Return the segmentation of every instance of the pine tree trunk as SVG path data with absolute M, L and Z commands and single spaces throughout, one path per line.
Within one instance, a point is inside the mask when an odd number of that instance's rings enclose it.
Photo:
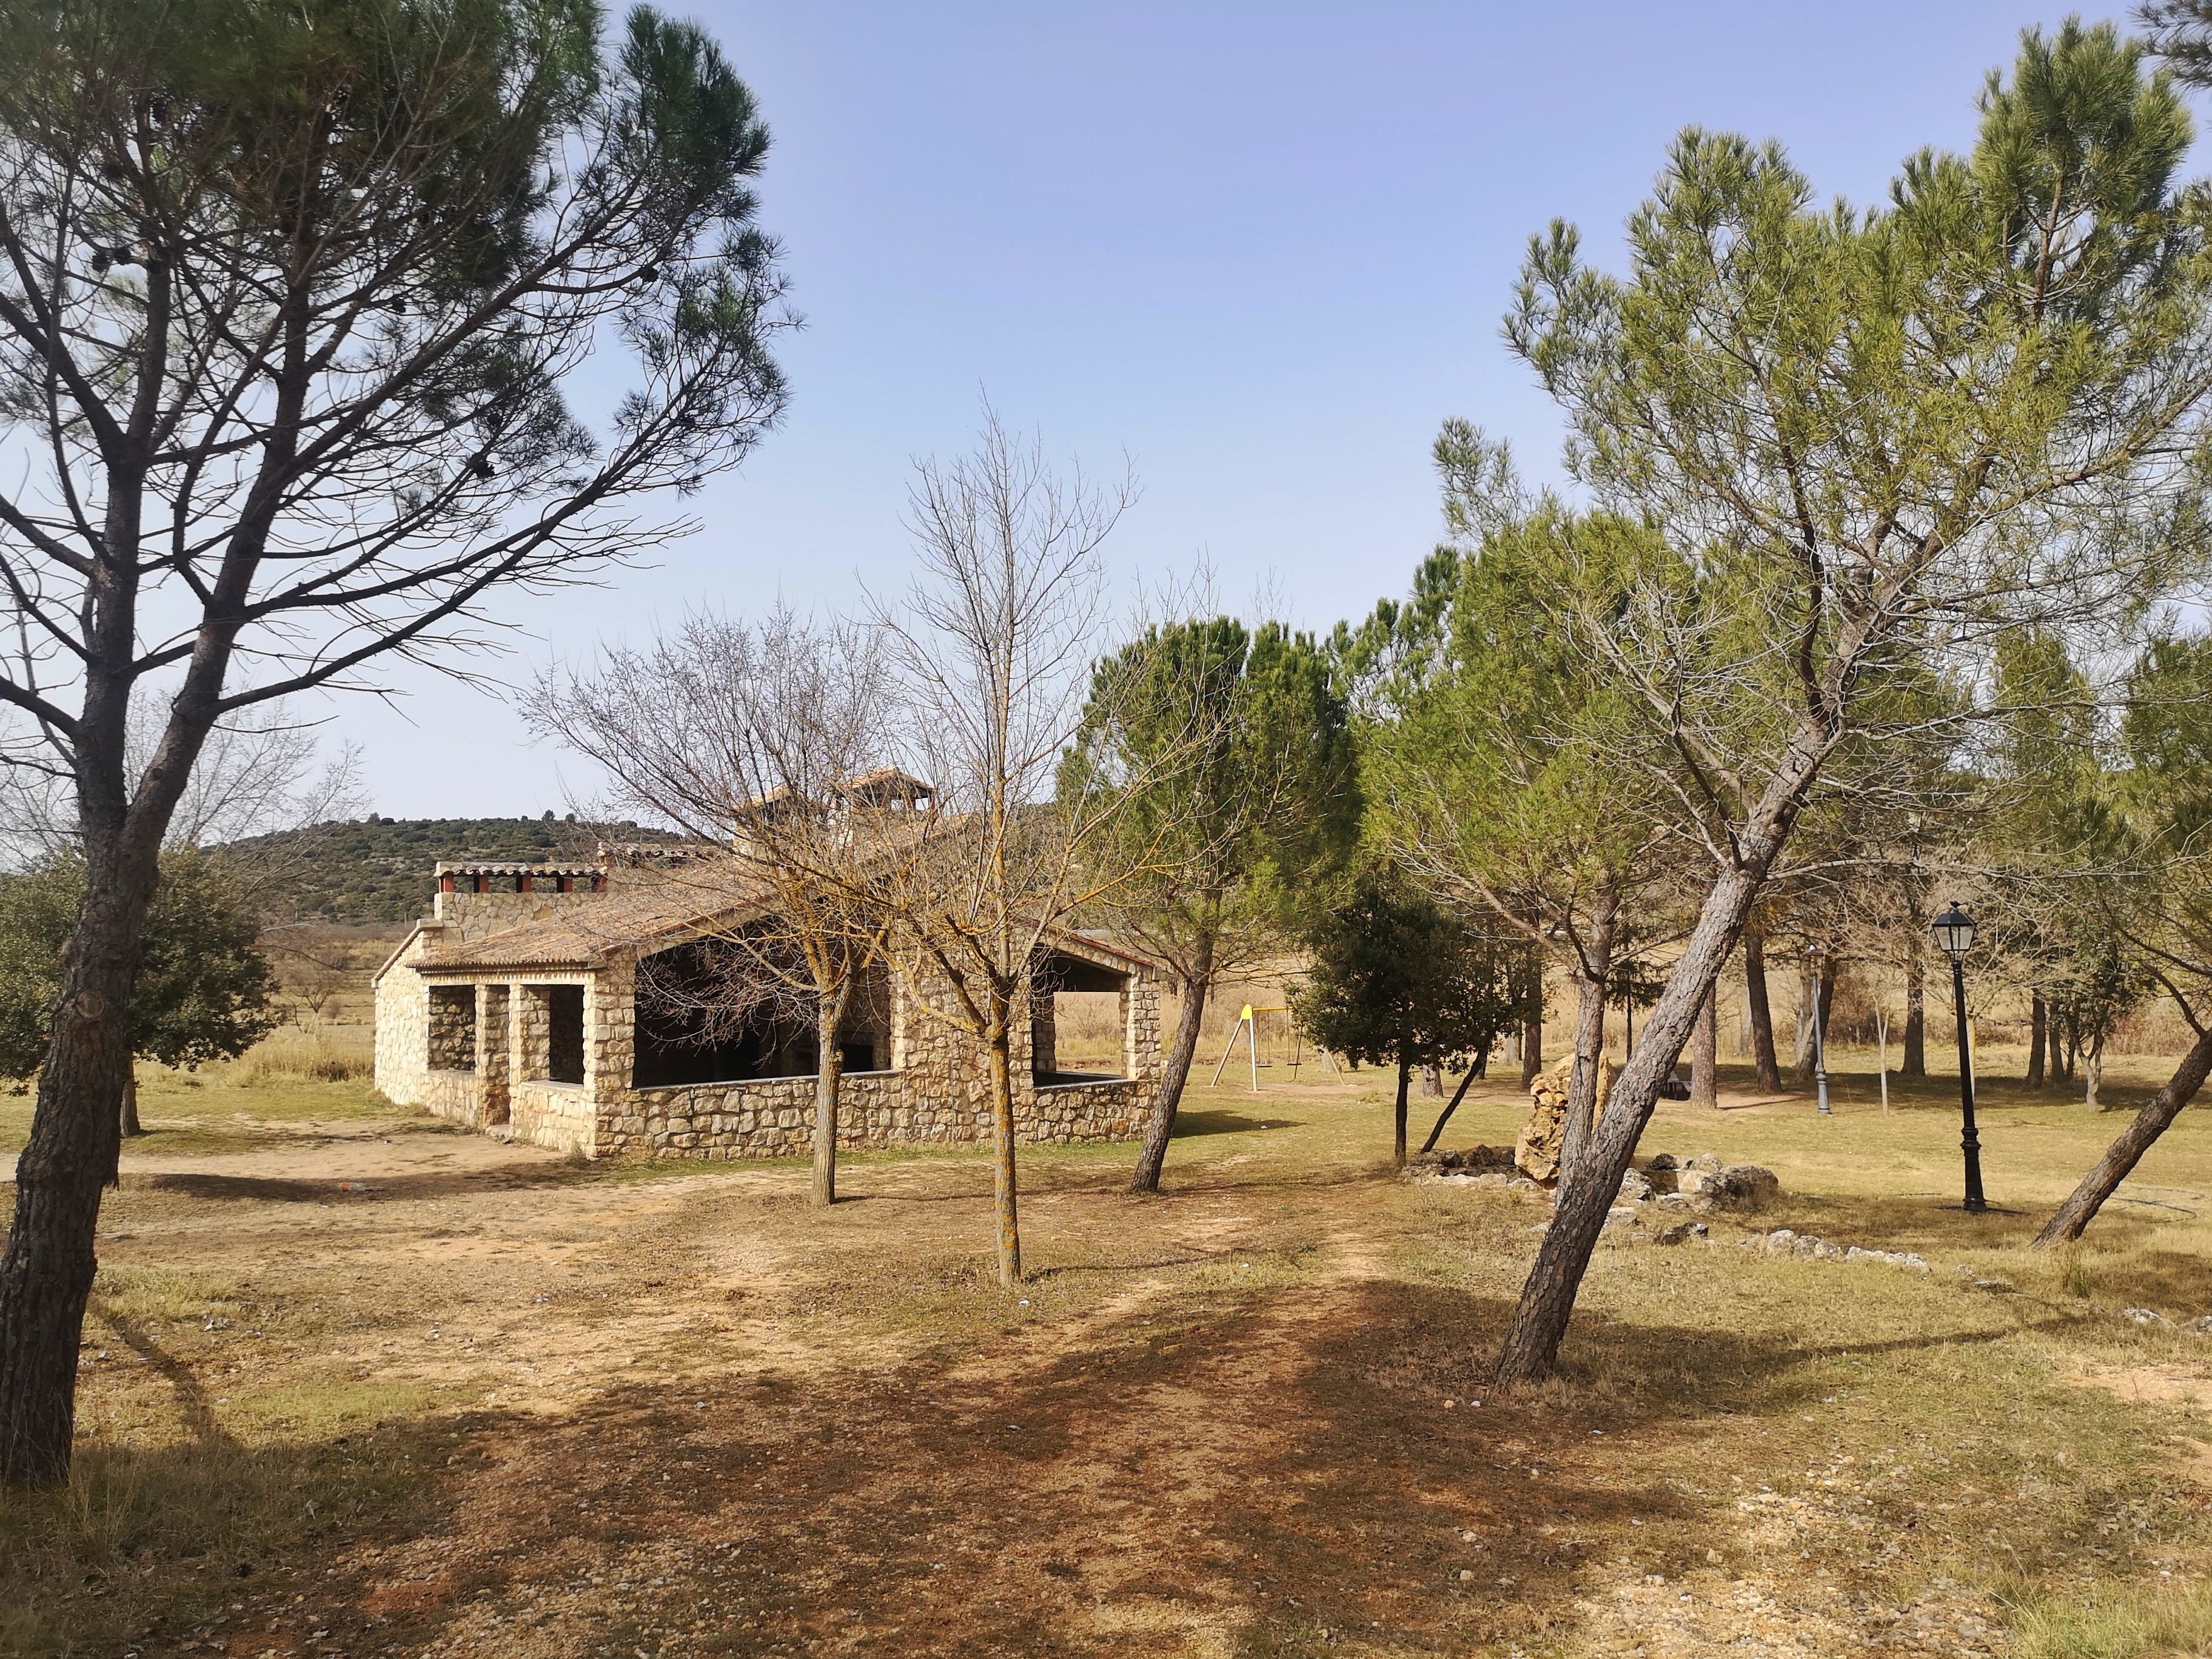
M 1917 933 L 1907 970 L 1906 1012 L 1903 1036 L 1903 1054 L 1899 1071 L 1900 1077 L 1927 1078 L 1925 1031 L 1924 957 Z
M 139 566 L 146 459 L 158 441 L 137 422 L 123 445 L 104 444 L 104 548 L 89 580 L 81 712 L 73 735 L 77 817 L 86 867 L 86 890 L 58 968 L 58 988 L 28 1137 L 16 1165 L 15 1203 L 0 1266 L 0 1485 L 57 1484 L 68 1479 L 74 1430 L 74 1390 L 84 1311 L 96 1270 L 95 1240 L 103 1188 L 116 1180 L 124 1092 L 131 1073 L 131 995 L 142 955 L 144 922 L 159 879 L 159 848 L 209 730 L 212 727 L 241 611 L 225 597 L 201 626 L 151 757 L 134 768 L 126 751 L 131 690 L 137 680 Z M 228 570 L 251 569 L 260 555 L 255 530 L 242 523 L 231 530 Z
M 1579 986 L 1574 1048 L 1575 1064 L 1570 1077 L 1568 1097 L 1562 1132 L 1560 1165 L 1562 1174 L 1579 1158 L 1591 1135 L 1598 1061 L 1605 1045 L 1606 1003 L 1602 988 L 1586 981 Z
M 1800 802 L 1835 738 L 1809 723 L 1799 728 L 1757 805 L 1735 836 L 1736 862 L 1714 883 L 1645 1027 L 1645 1040 L 1616 1080 L 1608 1106 L 1583 1159 L 1564 1170 L 1553 1218 L 1526 1281 L 1497 1363 L 1494 1383 L 1507 1391 L 1541 1380 L 1553 1373 L 1583 1276 L 1637 1145 L 1653 1112 L 1665 1073 L 1680 1053 L 1795 822 Z
M 1395 1166 L 1402 1170 L 1407 1163 L 1409 1085 L 1413 1066 L 1411 1060 L 1401 1049 L 1399 1061 L 1395 1117 L 1394 1160 Z
M 2033 1239 L 2034 1247 L 2042 1248 L 2075 1241 L 2152 1145 L 2192 1100 L 2212 1070 L 2212 1032 L 2199 1036 L 2166 1084 L 2155 1093 Z
M 2100 1097 L 2100 1091 L 2103 1039 L 2098 1036 L 2085 1046 L 2083 1055 L 2084 1094 L 2085 1104 L 2091 1112 L 2101 1110 Z
M 60 965 L 60 987 L 27 1142 L 17 1163 L 15 1209 L 0 1268 L 0 1485 L 52 1485 L 68 1478 L 74 1430 L 74 1395 L 83 1314 L 96 1269 L 95 1236 L 103 1188 L 115 1179 L 121 1129 L 119 1106 L 130 1073 L 129 998 L 139 957 L 143 920 L 157 874 L 153 848 L 141 858 L 120 857 L 112 844 L 88 851 L 86 896 Z
M 2032 993 L 2030 1045 L 2025 1083 L 2029 1089 L 2040 1090 L 2045 1085 L 2045 1049 L 2048 1038 L 2048 1008 L 2039 989 Z
M 1468 1070 L 1449 1102 L 1438 1116 L 1420 1151 L 1425 1155 L 1433 1150 L 1444 1128 L 1465 1096 L 1475 1078 L 1485 1070 L 1486 1052 Z
M 1593 1133 L 1598 1061 L 1605 1048 L 1607 1013 L 1606 985 L 1610 971 L 1613 943 L 1617 926 L 1617 902 L 1612 884 L 1601 885 L 1592 904 L 1589 932 L 1577 967 L 1577 1004 L 1573 1054 L 1561 1140 L 1560 1165 L 1562 1177 L 1579 1160 Z
M 1699 1012 L 1692 1040 L 1691 1105 L 1717 1109 L 1717 988 L 1707 995 Z
M 1765 963 L 1763 934 L 1747 930 L 1743 936 L 1742 947 L 1747 1004 L 1752 1028 L 1756 1086 L 1764 1093 L 1779 1092 L 1782 1085 L 1775 1045 Z
M 1544 999 L 1540 968 L 1531 988 L 1528 1008 L 1523 1017 L 1521 1048 L 1521 1086 L 1525 1090 L 1533 1083 L 1542 1067 L 1542 1050 Z
M 817 1066 L 815 1093 L 813 1162 L 810 1194 L 811 1205 L 825 1207 L 836 1203 L 836 1167 L 842 1060 L 838 1041 L 845 997 L 842 995 L 820 1000 L 817 1014 Z
M 125 1139 L 143 1136 L 145 1133 L 139 1118 L 134 1063 L 127 1068 L 119 1114 L 119 1134 Z
M 1018 1228 L 1015 1133 L 1008 1033 L 1003 1021 L 996 1032 L 987 1038 L 994 1139 L 994 1206 L 998 1237 L 998 1268 L 1001 1287 L 1012 1288 L 1020 1284 L 1023 1278 Z
M 1129 1188 L 1132 1193 L 1157 1193 L 1183 1091 L 1194 1060 L 1210 986 L 1212 947 L 1210 939 L 1202 946 L 1191 976 L 1182 987 L 1177 1025 L 1166 1058 L 1162 1079 L 1151 1111 Z

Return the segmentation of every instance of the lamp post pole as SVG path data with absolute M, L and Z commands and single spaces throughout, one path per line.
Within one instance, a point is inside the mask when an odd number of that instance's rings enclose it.
M 1952 964 L 1963 1131 L 1961 1144 L 1965 1169 L 1964 1210 L 1978 1213 L 1986 1211 L 1979 1159 L 1980 1146 L 1975 1121 L 1973 1075 L 1962 965 L 1974 942 L 1977 928 L 1974 920 L 1954 902 L 1930 926 Z
M 1832 1115 L 1827 1075 L 1825 1066 L 1825 1022 L 1823 1018 L 1821 962 L 1818 953 L 1811 953 L 1811 971 L 1813 1036 L 1813 1051 L 1818 1115 Z

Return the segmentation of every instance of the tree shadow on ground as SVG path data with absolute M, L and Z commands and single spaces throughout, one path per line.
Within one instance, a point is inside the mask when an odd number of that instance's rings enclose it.
M 547 1189 L 576 1186 L 589 1180 L 589 1170 L 557 1164 L 516 1164 L 390 1174 L 365 1178 L 271 1176 L 192 1172 L 126 1173 L 123 1181 L 127 1186 L 213 1200 L 284 1203 L 398 1201 L 480 1196 L 487 1191 Z
M 1217 1134 L 1267 1130 L 1270 1132 L 1304 1127 L 1302 1121 L 1283 1115 L 1255 1116 L 1237 1109 L 1221 1108 L 1180 1110 L 1176 1120 L 1175 1139 Z
M 1161 1310 L 1022 1329 L 995 1346 L 874 1370 L 867 1363 L 775 1379 L 712 1353 L 559 1414 L 505 1409 L 246 1453 L 227 1449 L 191 1501 L 218 1517 L 293 1483 L 296 1531 L 194 1548 L 173 1516 L 131 1570 L 170 1586 L 163 1640 L 205 1639 L 208 1573 L 251 1547 L 262 1580 L 245 1600 L 252 1643 L 216 1651 L 325 1648 L 532 1656 L 660 1647 L 707 1655 L 842 1649 L 857 1638 L 902 1654 L 1171 1650 L 1191 1644 L 1316 1652 L 1322 1627 L 1419 1649 L 1562 1638 L 1577 1626 L 1574 1589 L 1593 1553 L 1632 1535 L 1656 1572 L 1708 1542 L 1699 1499 L 1666 1479 L 1719 1413 L 1786 1413 L 1820 1385 L 1801 1373 L 1826 1350 L 1686 1325 L 1577 1318 L 1566 1382 L 1540 1395 L 1471 1406 L 1510 1305 L 1439 1285 L 1316 1279 L 1214 1293 L 1163 1324 Z M 61 1642 L 125 1632 L 57 1571 L 30 1589 Z M 1891 1344 L 1936 1348 L 1975 1335 L 1960 1330 Z M 344 1485 L 349 1462 L 366 1458 L 376 1473 Z M 190 1448 L 144 1461 L 190 1464 Z

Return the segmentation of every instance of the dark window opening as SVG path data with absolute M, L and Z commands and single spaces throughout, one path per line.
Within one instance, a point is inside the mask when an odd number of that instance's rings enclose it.
M 557 986 L 546 988 L 547 1036 L 547 1079 L 555 1083 L 580 1085 L 585 1081 L 584 988 L 580 986 Z
M 818 1039 L 808 1000 L 785 986 L 763 983 L 761 969 L 735 946 L 704 941 L 657 953 L 642 964 L 636 999 L 632 1086 L 647 1088 L 813 1076 L 818 1072 Z M 879 966 L 871 969 L 848 1003 L 838 1044 L 841 1066 L 848 1073 L 872 1071 L 890 1063 L 889 974 Z

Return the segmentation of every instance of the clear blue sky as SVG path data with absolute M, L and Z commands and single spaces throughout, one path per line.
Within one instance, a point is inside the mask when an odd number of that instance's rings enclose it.
M 2021 27 L 2063 16 L 1990 3 L 1469 5 L 696 3 L 663 0 L 711 27 L 762 103 L 775 139 L 762 187 L 764 223 L 783 240 L 805 329 L 781 350 L 794 395 L 787 424 L 699 501 L 705 528 L 607 589 L 504 601 L 517 650 L 495 669 L 513 679 L 610 638 L 638 640 L 699 601 L 743 611 L 775 599 L 834 608 L 902 580 L 908 551 L 899 519 L 913 457 L 964 447 L 985 390 L 1008 421 L 1042 428 L 1054 452 L 1112 471 L 1128 455 L 1145 493 L 1108 550 L 1126 582 L 1209 561 L 1232 605 L 1270 580 L 1292 620 L 1319 629 L 1402 589 L 1439 528 L 1426 449 L 1442 418 L 1459 414 L 1512 440 L 1530 471 L 1553 473 L 1559 431 L 1547 404 L 1499 343 L 1498 327 L 1528 234 L 1563 216 L 1608 260 L 1672 134 L 1688 123 L 1781 139 L 1820 191 L 1869 201 L 1914 148 L 1966 144 L 1984 74 L 2011 60 Z M 583 779 L 554 750 L 524 744 L 502 698 L 409 672 L 398 703 L 334 699 L 331 732 L 363 743 L 369 804 L 392 816 L 538 813 Z

